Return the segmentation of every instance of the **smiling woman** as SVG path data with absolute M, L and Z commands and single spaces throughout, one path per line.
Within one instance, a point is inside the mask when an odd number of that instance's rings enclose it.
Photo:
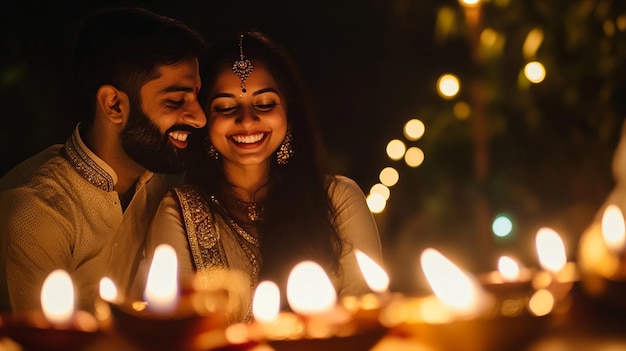
M 235 297 L 230 307 L 230 322 L 250 322 L 253 293 L 259 281 L 274 281 L 282 290 L 284 295 L 288 275 L 292 268 L 302 261 L 311 260 L 321 265 L 331 276 L 336 289 L 341 296 L 362 294 L 370 291 L 359 269 L 354 250 L 358 248 L 378 263 L 382 263 L 382 251 L 377 226 L 358 185 L 347 177 L 329 174 L 323 166 L 318 138 L 298 76 L 288 56 L 261 32 L 245 32 L 215 43 L 203 63 L 201 100 L 206 100 L 207 126 L 203 137 L 190 139 L 190 150 L 194 155 L 187 174 L 187 185 L 174 188 L 161 203 L 151 227 L 147 241 L 146 251 L 149 256 L 158 245 L 166 243 L 174 247 L 180 260 L 180 272 L 183 285 L 197 279 L 206 282 L 216 282 L 215 273 L 225 270 L 245 278 L 227 282 Z

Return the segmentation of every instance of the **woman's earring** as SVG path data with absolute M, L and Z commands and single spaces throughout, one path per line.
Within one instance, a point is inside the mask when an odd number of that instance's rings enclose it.
M 294 152 L 292 145 L 292 141 L 293 137 L 291 131 L 292 130 L 288 130 L 284 139 L 279 149 L 276 154 L 277 156 L 277 163 L 280 165 L 284 165 L 288 163 L 290 159 Z
M 206 151 L 210 157 L 216 161 L 219 161 L 219 154 L 215 147 L 213 145 L 208 137 L 206 137 L 205 140 Z

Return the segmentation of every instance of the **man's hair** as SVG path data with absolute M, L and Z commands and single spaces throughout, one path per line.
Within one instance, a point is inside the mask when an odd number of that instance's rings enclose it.
M 128 94 L 132 102 L 140 102 L 139 92 L 142 85 L 151 80 L 158 78 L 158 70 L 159 66 L 176 64 L 188 59 L 201 57 L 206 49 L 206 43 L 199 33 L 179 21 L 141 8 L 130 7 L 104 9 L 93 13 L 85 19 L 77 38 L 72 65 L 75 94 L 81 119 L 84 125 L 88 126 L 92 124 L 95 110 L 95 95 L 100 86 L 107 84 L 112 85 Z

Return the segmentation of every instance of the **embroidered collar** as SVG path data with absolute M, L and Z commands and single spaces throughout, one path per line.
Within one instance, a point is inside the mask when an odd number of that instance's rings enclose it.
M 79 131 L 78 125 L 73 133 L 67 140 L 64 147 L 65 154 L 67 158 L 79 174 L 90 183 L 103 190 L 109 192 L 114 190 L 114 186 L 117 180 L 115 173 L 104 161 L 99 158 L 90 150 L 86 146 L 82 141 Z

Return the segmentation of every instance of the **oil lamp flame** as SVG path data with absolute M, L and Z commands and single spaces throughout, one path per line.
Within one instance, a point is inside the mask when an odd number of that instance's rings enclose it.
M 455 265 L 437 250 L 430 248 L 426 248 L 421 255 L 421 262 L 422 268 L 427 280 L 438 299 L 451 308 L 458 314 L 467 316 L 476 314 L 482 310 L 487 300 L 486 295 L 477 282 Z
M 70 276 L 66 271 L 58 269 L 54 271 L 48 276 L 44 282 L 41 293 L 41 301 L 43 312 L 48 321 L 54 324 L 63 324 L 68 322 L 71 318 L 74 312 L 74 295 L 73 284 Z
M 557 232 L 550 228 L 545 227 L 539 229 L 536 236 L 536 247 L 541 266 L 546 270 L 552 273 L 556 273 L 562 270 L 565 266 L 567 262 L 567 259 L 563 242 Z
M 355 253 L 359 266 L 364 277 L 370 289 L 376 293 L 380 293 L 384 292 L 388 289 L 389 283 L 389 277 L 382 267 L 360 250 L 356 249 Z
M 118 294 L 117 289 L 115 285 L 111 279 L 107 277 L 105 277 L 100 280 L 99 285 L 99 294 L 102 299 L 108 302 L 113 302 L 117 300 Z
M 280 306 L 280 292 L 278 287 L 274 282 L 268 281 L 263 281 L 257 286 L 254 296 L 252 310 L 254 318 L 261 322 L 272 322 L 278 318 Z
M 520 275 L 520 268 L 515 260 L 508 256 L 501 256 L 498 261 L 498 270 L 504 281 L 509 282 L 515 281 L 519 279 Z
M 290 306 L 295 312 L 303 315 L 322 314 L 329 311 L 334 308 L 337 300 L 336 292 L 332 283 L 321 266 L 312 261 L 303 261 L 295 266 L 290 273 L 287 283 L 287 299 Z
M 179 294 L 178 293 L 179 288 L 178 283 L 178 266 L 176 253 L 172 247 L 166 244 L 160 244 L 155 250 L 154 257 L 149 270 L 146 287 L 144 293 L 144 298 L 148 304 L 148 308 L 153 312 L 165 314 L 172 312 L 177 306 Z
M 626 229 L 623 214 L 618 206 L 611 204 L 605 210 L 602 217 L 602 234 L 607 247 L 614 252 L 619 252 L 623 250 L 626 242 Z

